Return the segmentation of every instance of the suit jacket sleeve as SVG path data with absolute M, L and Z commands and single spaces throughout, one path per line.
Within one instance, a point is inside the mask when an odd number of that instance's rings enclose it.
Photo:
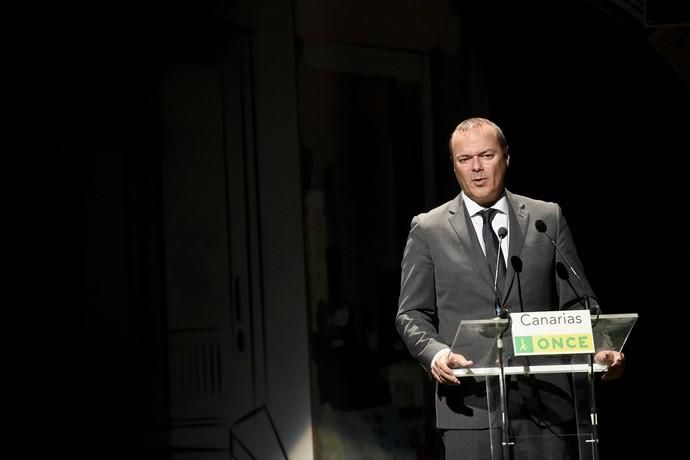
M 401 266 L 401 285 L 398 310 L 396 317 L 396 327 L 412 356 L 416 358 L 425 369 L 429 370 L 431 361 L 437 352 L 449 346 L 442 341 L 438 333 L 438 319 L 436 302 L 434 268 L 431 254 L 429 250 L 423 225 L 424 214 L 413 218 L 405 249 Z

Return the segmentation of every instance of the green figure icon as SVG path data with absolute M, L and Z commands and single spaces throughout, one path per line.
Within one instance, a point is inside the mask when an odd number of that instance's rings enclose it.
M 532 352 L 533 350 L 531 340 L 527 340 L 532 338 L 528 337 L 519 337 L 517 338 L 518 344 L 518 350 L 523 353 L 526 352 Z

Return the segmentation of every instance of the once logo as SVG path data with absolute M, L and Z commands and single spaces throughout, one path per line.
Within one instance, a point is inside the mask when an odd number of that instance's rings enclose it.
M 591 349 L 592 347 L 591 337 L 586 335 L 543 335 L 541 336 L 523 336 L 515 337 L 515 345 L 517 353 L 537 353 L 541 354 L 556 353 L 571 353 Z

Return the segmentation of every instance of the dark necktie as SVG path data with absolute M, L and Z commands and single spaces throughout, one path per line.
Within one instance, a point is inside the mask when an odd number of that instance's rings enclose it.
M 501 252 L 497 235 L 493 230 L 491 222 L 497 211 L 496 209 L 490 208 L 479 212 L 483 220 L 483 227 L 482 232 L 485 248 L 485 252 L 492 276 L 496 276 L 496 262 L 498 258 L 498 273 L 496 287 L 497 294 L 500 303 L 501 293 L 501 289 L 505 281 L 506 269 L 504 258 L 497 255 Z M 500 304 L 497 308 L 500 309 Z

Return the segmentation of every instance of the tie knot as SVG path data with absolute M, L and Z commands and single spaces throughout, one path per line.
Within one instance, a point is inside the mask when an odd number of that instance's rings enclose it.
M 488 224 L 491 223 L 493 218 L 497 211 L 497 210 L 493 208 L 489 208 L 479 212 L 479 213 L 482 217 L 484 224 Z

